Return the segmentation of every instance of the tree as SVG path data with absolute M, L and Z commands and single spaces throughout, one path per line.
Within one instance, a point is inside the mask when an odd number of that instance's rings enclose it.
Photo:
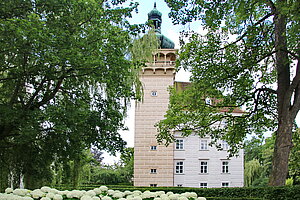
M 43 173 L 50 172 L 50 164 L 57 157 L 62 160 L 79 158 L 83 149 L 89 149 L 92 144 L 102 150 L 113 152 L 124 149 L 125 143 L 117 131 L 124 128 L 124 119 L 128 103 L 131 98 L 140 99 L 141 88 L 138 79 L 139 68 L 145 62 L 133 53 L 129 60 L 130 50 L 132 46 L 132 33 L 138 26 L 131 26 L 124 18 L 129 17 L 138 4 L 132 4 L 128 7 L 120 7 L 124 0 L 110 1 L 85 0 L 81 1 L 75 0 L 66 1 L 62 0 L 15 0 L 0 2 L 0 149 L 0 159 L 2 180 L 7 181 L 9 172 L 18 170 L 14 174 L 24 175 L 26 188 L 34 188 L 38 180 L 42 180 Z M 41 173 L 36 173 L 35 169 L 40 170 Z
M 295 118 L 300 108 L 300 52 L 299 48 L 300 32 L 299 2 L 295 0 L 237 1 L 197 1 L 165 0 L 171 9 L 170 15 L 175 24 L 185 24 L 194 20 L 200 20 L 208 34 L 204 36 L 194 33 L 190 34 L 189 42 L 181 48 L 177 65 L 192 72 L 191 81 L 192 85 L 188 90 L 181 92 L 173 92 L 170 101 L 170 106 L 165 119 L 158 126 L 160 133 L 157 139 L 169 142 L 173 139 L 169 133 L 173 130 L 181 130 L 186 136 L 195 131 L 198 135 L 210 134 L 216 143 L 219 138 L 226 140 L 232 147 L 231 152 L 235 153 L 236 147 L 241 147 L 243 140 L 248 133 L 254 133 L 261 135 L 267 130 L 276 130 L 275 142 L 271 176 L 269 182 L 270 186 L 284 185 L 288 171 L 288 160 L 292 145 L 292 132 Z M 234 110 L 241 107 L 246 109 L 242 116 L 233 115 Z M 214 102 L 210 105 L 205 103 L 205 98 L 211 98 Z M 226 122 L 226 126 L 218 126 L 217 122 Z M 234 37 L 235 41 L 229 41 Z

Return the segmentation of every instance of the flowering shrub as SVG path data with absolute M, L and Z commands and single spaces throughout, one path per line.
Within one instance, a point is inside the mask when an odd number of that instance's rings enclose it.
M 138 190 L 132 191 L 126 191 L 122 192 L 118 190 L 109 190 L 106 186 L 102 186 L 88 191 L 83 190 L 61 191 L 48 187 L 43 187 L 40 189 L 36 189 L 32 191 L 25 189 L 15 189 L 7 188 L 4 193 L 0 193 L 0 200 L 66 200 L 70 199 L 74 200 L 78 199 L 83 200 L 207 200 L 203 197 L 197 197 L 197 194 L 194 192 L 187 192 L 180 194 L 175 194 L 172 192 L 168 192 L 160 191 L 152 192 L 148 191 L 142 192 Z

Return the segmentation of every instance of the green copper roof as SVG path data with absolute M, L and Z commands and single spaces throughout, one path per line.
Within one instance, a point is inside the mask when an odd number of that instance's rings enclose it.
M 162 14 L 162 13 L 157 10 L 156 7 L 156 3 L 154 3 L 154 8 L 148 14 L 148 20 L 152 22 L 154 26 L 157 37 L 159 39 L 160 43 L 160 48 L 165 49 L 174 49 L 174 42 L 172 41 L 162 34 L 161 33 Z
M 148 17 L 155 16 L 162 16 L 162 13 L 155 8 L 148 13 Z
M 160 42 L 159 43 L 161 49 L 174 49 L 175 45 L 174 42 L 162 34 L 158 33 L 156 33 L 157 37 L 158 38 Z

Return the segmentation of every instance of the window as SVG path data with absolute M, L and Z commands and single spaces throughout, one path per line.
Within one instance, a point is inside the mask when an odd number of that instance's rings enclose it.
M 222 187 L 229 187 L 229 182 L 222 182 Z
M 207 188 L 207 183 L 205 182 L 201 182 L 200 184 L 200 188 Z
M 152 174 L 156 174 L 157 173 L 157 169 L 151 169 L 150 172 Z
M 177 139 L 176 142 L 175 149 L 178 150 L 183 150 L 184 148 L 184 140 L 182 139 Z
M 200 161 L 200 173 L 208 173 L 208 162 L 206 161 Z
M 222 141 L 221 146 L 223 150 L 228 150 L 229 148 L 229 146 L 227 142 L 226 141 Z
M 229 173 L 229 162 L 227 161 L 222 161 L 222 173 Z
M 200 150 L 208 150 L 208 141 L 206 140 L 200 140 Z
M 150 146 L 150 150 L 157 150 L 157 146 Z
M 157 184 L 150 184 L 150 187 L 157 187 Z
M 210 98 L 206 98 L 205 101 L 206 104 L 208 105 L 212 105 L 212 102 Z
M 151 96 L 157 96 L 157 91 L 151 91 Z
M 183 164 L 184 166 L 183 161 L 177 161 L 175 165 L 175 173 L 178 174 L 183 174 L 183 166 L 184 168 Z
M 177 184 L 177 187 L 182 187 L 184 185 L 181 184 Z

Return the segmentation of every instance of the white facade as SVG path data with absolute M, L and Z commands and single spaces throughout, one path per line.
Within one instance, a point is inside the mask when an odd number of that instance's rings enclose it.
M 192 135 L 188 137 L 184 138 L 179 136 L 177 133 L 175 139 L 182 145 L 174 145 L 174 186 L 193 187 L 242 187 L 244 182 L 243 150 L 240 150 L 238 157 L 228 158 L 228 154 L 226 150 L 219 151 L 213 146 L 209 146 L 210 140 L 209 138 L 199 138 L 199 136 Z M 226 148 L 226 143 L 224 143 L 224 147 Z M 179 147 L 183 146 L 183 148 L 177 148 Z M 180 166 L 183 164 L 183 167 Z M 180 170 L 178 171 L 179 166 Z

